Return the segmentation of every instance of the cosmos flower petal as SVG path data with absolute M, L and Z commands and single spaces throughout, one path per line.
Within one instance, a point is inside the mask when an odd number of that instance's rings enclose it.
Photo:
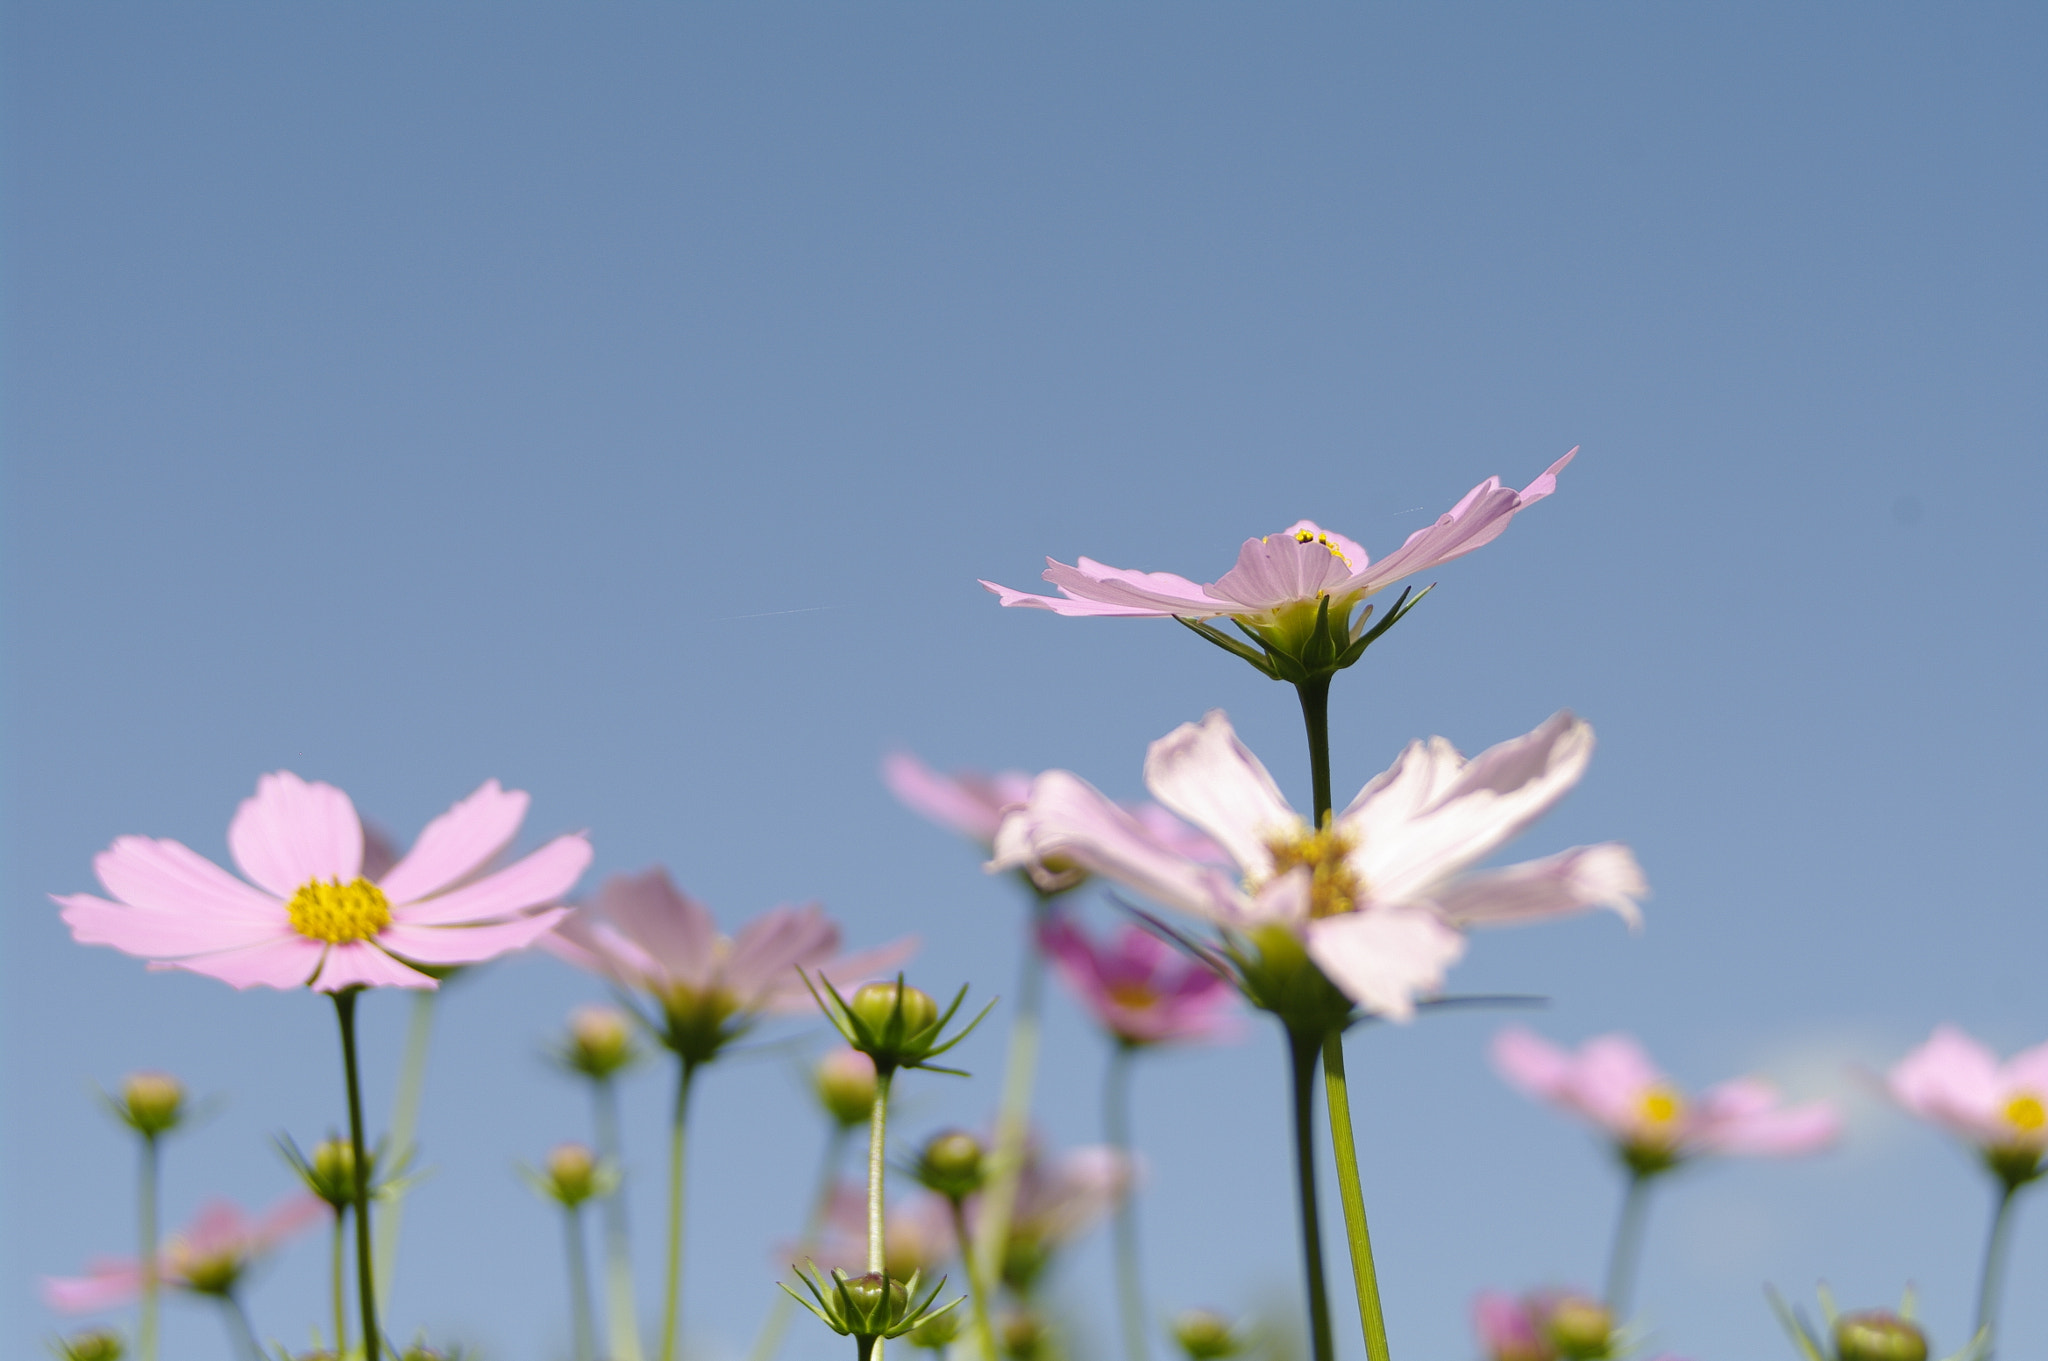
M 108 945 L 137 957 L 152 958 L 198 954 L 250 945 L 276 936 L 280 930 L 282 913 L 273 911 L 273 921 L 257 922 L 192 913 L 142 910 L 85 894 L 52 897 L 63 906 L 62 919 L 80 944 Z
M 378 934 L 377 943 L 402 959 L 420 964 L 439 966 L 470 964 L 531 946 L 554 929 L 569 914 L 566 908 L 554 908 L 503 922 L 473 926 L 420 926 L 395 923 Z
M 1740 1078 L 1713 1088 L 1701 1097 L 1691 1137 L 1702 1152 L 1741 1156 L 1797 1156 L 1821 1150 L 1837 1141 L 1841 1127 L 1840 1117 L 1830 1103 L 1816 1102 L 1794 1107 L 1781 1107 L 1777 1093 L 1769 1084 L 1754 1078 Z
M 545 950 L 568 963 L 629 988 L 651 987 L 667 976 L 659 961 L 608 923 L 596 916 L 593 908 L 571 913 L 537 943 Z
M 102 1258 L 89 1263 L 86 1276 L 73 1278 L 42 1277 L 39 1282 L 39 1294 L 45 1305 L 55 1311 L 66 1313 L 98 1312 L 120 1306 L 137 1297 L 141 1286 L 141 1270 L 136 1260 Z
M 1612 909 L 1633 927 L 1641 925 L 1638 901 L 1648 893 L 1647 883 L 1629 848 L 1617 842 L 1573 848 L 1557 854 L 1497 870 L 1464 875 L 1432 893 L 1432 901 L 1452 923 L 1462 928 L 1534 922 L 1599 907 Z
M 369 941 L 354 941 L 333 945 L 329 950 L 314 985 L 317 990 L 332 993 L 353 986 L 392 986 L 434 990 L 438 985 L 435 979 L 411 968 Z
M 981 578 L 978 583 L 997 596 L 1001 606 L 1040 609 L 1071 617 L 1165 617 L 1173 612 L 1169 609 L 1117 605 L 1066 596 L 1047 596 L 1020 591 Z
M 927 766 L 914 755 L 898 751 L 885 756 L 881 770 L 886 784 L 902 803 L 931 820 L 987 847 L 991 845 L 1005 809 L 1028 796 L 1030 777 L 1021 772 L 1004 771 L 989 775 L 967 770 L 943 774 Z
M 1235 1030 L 1234 989 L 1219 975 L 1135 925 L 1125 924 L 1108 943 L 1097 943 L 1068 914 L 1056 915 L 1042 925 L 1038 937 L 1060 977 L 1105 1030 L 1126 1043 L 1145 1044 L 1218 1038 Z
M 425 826 L 409 852 L 379 880 L 379 886 L 392 902 L 409 904 L 453 886 L 486 866 L 513 841 L 531 801 L 524 791 L 507 791 L 493 778 Z
M 1510 1026 L 1500 1031 L 1491 1043 L 1489 1054 L 1496 1069 L 1508 1083 L 1527 1095 L 1553 1101 L 1561 1100 L 1569 1090 L 1573 1066 L 1570 1054 L 1524 1027 Z
M 1908 1111 L 1982 1147 L 1996 1142 L 2006 1134 L 2001 1112 L 2010 1085 L 1994 1051 L 1953 1025 L 1938 1026 L 1931 1038 L 1906 1056 L 1888 1075 L 1888 1085 L 1894 1099 Z
M 228 830 L 229 849 L 237 865 L 248 879 L 281 899 L 290 899 L 298 888 L 313 880 L 349 882 L 361 872 L 363 845 L 362 825 L 352 803 L 344 792 L 323 782 L 309 782 L 286 770 L 260 777 L 256 794 L 241 804 Z
M 1425 907 L 1389 906 L 1362 913 L 1348 913 L 1311 922 L 1307 929 L 1308 953 L 1326 976 L 1357 1004 L 1369 1011 L 1403 1023 L 1412 1018 L 1415 997 L 1440 990 L 1446 969 L 1464 953 L 1464 938 Z
M 863 983 L 881 979 L 892 973 L 914 956 L 920 943 L 915 936 L 907 936 L 890 943 L 864 950 L 852 952 L 805 966 L 813 980 L 823 978 L 844 995 Z M 760 996 L 759 1009 L 767 1013 L 808 1015 L 816 1010 L 817 1002 L 792 964 L 780 978 L 766 985 Z
M 319 967 L 327 946 L 325 942 L 309 939 L 284 928 L 272 939 L 234 949 L 177 959 L 161 959 L 153 962 L 151 968 L 174 968 L 215 978 L 240 989 L 261 985 L 282 989 L 305 986 Z
M 1558 474 L 1577 455 L 1574 447 L 1519 493 L 1504 488 L 1496 477 L 1479 484 L 1431 526 L 1411 534 L 1400 549 L 1353 577 L 1353 586 L 1374 592 L 1404 577 L 1428 569 L 1467 554 L 1499 537 L 1516 512 L 1554 492 Z
M 1049 558 L 1042 578 L 1058 587 L 1065 597 L 1124 610 L 1144 610 L 1192 617 L 1219 613 L 1222 607 L 1203 586 L 1172 573 L 1136 571 L 1111 567 L 1084 556 L 1072 568 Z
M 109 893 L 126 905 L 166 914 L 211 916 L 273 925 L 285 919 L 279 899 L 260 892 L 178 842 L 134 836 L 119 837 L 93 860 L 96 874 Z
M 723 964 L 722 975 L 727 987 L 746 998 L 783 981 L 799 964 L 807 966 L 830 958 L 840 947 L 840 930 L 817 903 L 794 907 L 776 907 L 747 923 L 733 938 L 731 949 Z
M 572 888 L 591 860 L 592 848 L 582 833 L 561 836 L 505 868 L 476 881 L 423 901 L 408 903 L 392 901 L 393 920 L 413 925 L 460 925 L 501 919 L 556 902 Z
M 698 986 L 708 981 L 718 937 L 709 909 L 676 886 L 665 868 L 657 866 L 636 875 L 614 875 L 607 878 L 577 920 L 595 923 L 600 919 L 610 923 L 618 936 L 630 942 L 663 976 Z
M 1260 880 L 1271 874 L 1275 863 L 1267 844 L 1273 839 L 1299 835 L 1304 823 L 1283 798 L 1269 772 L 1237 737 L 1224 711 L 1212 709 L 1199 723 L 1184 724 L 1149 746 L 1145 767 L 1146 783 L 1160 803 L 1198 828 L 1224 848 L 1248 879 Z
M 1317 599 L 1322 594 L 1341 595 L 1352 577 L 1352 567 L 1329 547 L 1313 539 L 1302 543 L 1293 532 L 1245 540 L 1234 568 L 1205 590 L 1210 597 L 1243 612 L 1261 613 Z
M 1576 1057 L 1570 1097 L 1575 1107 L 1620 1137 L 1636 1127 L 1645 1093 L 1670 1084 L 1637 1041 L 1626 1035 L 1608 1033 L 1585 1042 Z
M 2003 1064 L 2003 1075 L 2009 1086 L 2039 1094 L 2048 1103 L 2048 1042 L 2017 1053 Z

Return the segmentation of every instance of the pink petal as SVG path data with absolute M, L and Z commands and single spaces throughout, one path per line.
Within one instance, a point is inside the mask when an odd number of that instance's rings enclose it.
M 1615 1034 L 1599 1036 L 1586 1042 L 1578 1052 L 1572 1086 L 1574 1101 L 1580 1110 L 1619 1137 L 1625 1137 L 1640 1121 L 1643 1096 L 1653 1088 L 1669 1085 L 1663 1074 L 1656 1068 L 1640 1045 L 1630 1036 Z
M 630 988 L 652 987 L 665 983 L 666 975 L 658 961 L 610 926 L 596 919 L 588 909 L 571 914 L 538 942 L 542 948 L 566 962 Z
M 1311 922 L 1307 929 L 1308 953 L 1328 978 L 1356 1003 L 1369 1011 L 1403 1023 L 1412 1018 L 1416 996 L 1440 990 L 1446 969 L 1464 953 L 1464 938 L 1426 908 L 1392 907 L 1344 914 Z
M 920 943 L 916 936 L 908 936 L 884 945 L 828 959 L 810 970 L 814 979 L 823 978 L 844 995 L 863 983 L 887 978 L 915 955 Z M 778 1014 L 808 1014 L 816 1009 L 816 1002 L 792 966 L 785 976 L 772 984 L 759 996 L 756 1005 L 760 1011 Z
M 1520 493 L 1505 490 L 1495 477 L 1474 488 L 1434 524 L 1410 535 L 1401 548 L 1354 578 L 1354 585 L 1371 593 L 1404 577 L 1465 555 L 1498 537 L 1518 510 L 1550 494 L 1556 487 L 1556 476 L 1576 455 L 1575 447 Z
M 1641 926 L 1637 900 L 1648 894 L 1646 881 L 1629 848 L 1616 842 L 1573 848 L 1555 855 L 1493 871 L 1463 875 L 1432 895 L 1432 900 L 1451 922 L 1461 927 L 1515 924 L 1552 918 L 1599 907 L 1612 909 L 1633 927 Z
M 1750 1079 L 1739 1079 L 1708 1092 L 1702 1099 L 1697 1140 L 1704 1151 L 1735 1156 L 1796 1156 L 1824 1149 L 1838 1140 L 1841 1128 L 1840 1116 L 1828 1102 L 1817 1102 L 1789 1108 L 1779 1106 L 1775 1092 L 1766 1084 Z
M 718 935 L 709 909 L 677 888 L 665 869 L 657 866 L 636 875 L 615 875 L 607 878 L 588 904 L 588 912 L 604 918 L 662 974 L 671 980 L 701 986 L 710 983 L 716 960 Z
M 546 935 L 569 914 L 568 909 L 558 907 L 500 923 L 470 926 L 421 926 L 394 923 L 378 934 L 377 943 L 393 954 L 414 963 L 439 966 L 478 963 L 512 951 L 524 949 Z
M 991 845 L 1005 808 L 1028 797 L 1030 777 L 1020 772 L 1003 771 L 992 776 L 963 770 L 948 776 L 935 771 L 907 752 L 894 752 L 884 758 L 882 772 L 885 783 L 902 803 L 929 819 L 986 846 Z
M 290 899 L 298 888 L 315 879 L 348 882 L 361 872 L 363 842 L 361 822 L 347 795 L 329 784 L 305 781 L 291 772 L 281 771 L 259 778 L 256 795 L 241 804 L 227 833 L 231 853 L 245 876 L 280 899 Z
M 377 881 L 391 902 L 412 903 L 452 886 L 484 867 L 512 842 L 531 802 L 524 791 L 505 791 L 494 778 L 428 824 L 405 857 Z
M 1274 862 L 1268 843 L 1277 838 L 1294 838 L 1306 829 L 1303 821 L 1286 802 L 1268 771 L 1237 737 L 1224 711 L 1212 710 L 1197 724 L 1184 724 L 1149 746 L 1145 766 L 1145 782 L 1162 805 L 1194 825 L 1223 847 L 1247 878 L 1262 879 L 1272 873 Z
M 997 596 L 1002 606 L 1039 609 L 1074 617 L 1102 616 L 1107 617 L 1164 617 L 1173 611 L 1155 608 L 1120 606 L 1062 596 L 1045 596 L 1015 590 L 981 578 L 978 583 Z
M 1261 613 L 1292 604 L 1316 601 L 1321 594 L 1340 595 L 1352 577 L 1353 567 L 1330 548 L 1313 540 L 1301 542 L 1290 532 L 1247 540 L 1242 544 L 1236 565 L 1206 591 L 1214 599 L 1240 608 L 1233 613 Z
M 2048 1101 L 2048 1042 L 2016 1054 L 2003 1065 L 2001 1076 L 2009 1092 L 2014 1090 L 2028 1092 Z
M 840 930 L 815 902 L 798 908 L 778 907 L 747 922 L 734 939 L 721 971 L 725 984 L 744 999 L 771 987 L 794 981 L 795 966 L 822 963 L 839 949 Z
M 391 986 L 421 989 L 438 988 L 436 980 L 407 966 L 368 940 L 331 946 L 314 987 L 318 990 L 333 993 L 352 986 L 376 987 Z
M 107 901 L 87 894 L 53 898 L 65 908 L 61 916 L 80 944 L 109 945 L 131 955 L 146 958 L 168 958 L 247 946 L 276 936 L 286 926 L 280 921 L 253 924 L 239 919 L 149 911 Z
M 271 940 L 219 952 L 160 962 L 156 967 L 168 967 L 212 977 L 243 989 L 258 985 L 284 989 L 307 986 L 319 965 L 327 944 L 298 935 L 287 928 Z
M 90 1264 L 86 1276 L 79 1278 L 42 1277 L 39 1282 L 39 1293 L 46 1306 L 59 1312 L 72 1313 L 97 1312 L 124 1304 L 134 1299 L 140 1293 L 141 1273 L 139 1264 L 131 1259 L 100 1259 Z
M 1528 1095 L 1556 1102 L 1564 1099 L 1569 1092 L 1573 1063 L 1570 1054 L 1523 1027 L 1511 1026 L 1496 1034 L 1489 1051 L 1494 1067 L 1510 1084 Z
M 176 841 L 129 836 L 119 838 L 94 860 L 95 873 L 114 898 L 133 907 L 169 914 L 199 914 L 271 925 L 284 919 L 282 902 L 233 877 L 218 866 Z
M 1082 556 L 1072 568 L 1051 559 L 1042 576 L 1075 601 L 1113 607 L 1120 612 L 1139 611 L 1187 616 L 1208 616 L 1223 612 L 1217 601 L 1202 586 L 1172 573 L 1154 573 L 1115 568 Z
M 451 925 L 477 923 L 514 916 L 556 902 L 576 883 L 593 856 L 590 844 L 582 834 L 570 834 L 558 838 L 511 865 L 484 878 L 422 902 L 404 903 L 393 900 L 393 919 L 412 925 Z
M 1916 1115 L 1942 1125 L 1965 1138 L 1979 1140 L 1996 1131 L 2006 1087 L 1994 1052 L 1953 1025 L 1938 1026 L 1929 1040 L 1906 1056 L 1891 1072 L 1887 1081 L 1894 1099 Z

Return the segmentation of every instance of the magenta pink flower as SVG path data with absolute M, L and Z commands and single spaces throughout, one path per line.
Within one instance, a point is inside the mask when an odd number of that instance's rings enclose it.
M 1825 1100 L 1787 1108 L 1770 1085 L 1756 1078 L 1740 1078 L 1719 1085 L 1692 1099 L 1656 1068 L 1636 1041 L 1625 1035 L 1605 1035 L 1588 1041 L 1574 1054 L 1553 1045 L 1522 1027 L 1510 1027 L 1497 1034 L 1492 1046 L 1493 1063 L 1507 1081 L 1521 1091 L 1583 1118 L 1607 1135 L 1633 1167 L 1652 1172 L 1701 1155 L 1797 1156 L 1832 1145 L 1840 1133 L 1840 1120 L 1832 1105 Z
M 1123 924 L 1109 943 L 1095 941 L 1080 925 L 1062 916 L 1043 923 L 1039 939 L 1064 981 L 1103 1028 L 1128 1045 L 1219 1039 L 1235 1031 L 1234 990 L 1223 976 L 1135 925 Z
M 676 887 L 665 869 L 657 867 L 636 875 L 608 878 L 580 913 L 562 922 L 543 946 L 567 961 L 652 998 L 664 1009 L 666 1040 L 680 1052 L 705 1060 L 764 1015 L 801 1014 L 817 1009 L 798 969 L 827 978 L 841 990 L 896 967 L 915 951 L 916 941 L 907 939 L 856 954 L 840 954 L 840 929 L 817 904 L 773 909 L 746 925 L 734 938 L 721 936 L 708 909 Z
M 2005 1166 L 2022 1167 L 2030 1173 L 2048 1150 L 2048 1044 L 2037 1045 L 2001 1063 L 1994 1052 L 1953 1025 L 1937 1027 L 1930 1039 L 1907 1055 L 1888 1075 L 1888 1087 L 1895 1100 L 1909 1112 L 1943 1128 Z
M 1275 924 L 1298 934 L 1321 971 L 1361 1007 L 1399 1020 L 1411 1016 L 1416 997 L 1440 989 L 1444 970 L 1463 953 L 1463 927 L 1531 921 L 1604 905 L 1633 923 L 1647 886 L 1628 848 L 1612 843 L 1575 848 L 1547 858 L 1491 871 L 1467 872 L 1564 797 L 1585 771 L 1594 744 L 1590 727 L 1567 712 L 1468 761 L 1441 738 L 1412 744 L 1325 828 L 1315 829 L 1289 806 L 1261 762 L 1238 741 L 1225 714 L 1217 710 L 1151 745 L 1145 779 L 1160 802 L 1217 841 L 1236 864 L 1236 877 L 1177 853 L 1081 779 L 1061 770 L 1039 776 L 1027 806 L 1012 812 L 999 831 L 992 870 L 1055 860 L 1087 869 L 1238 934 Z
M 1304 519 L 1278 533 L 1244 541 L 1236 566 L 1214 583 L 1200 584 L 1174 574 L 1116 569 L 1082 556 L 1073 567 L 1050 559 L 1042 577 L 1059 589 L 1059 596 L 1036 595 L 981 581 L 1005 605 L 1049 610 L 1062 615 L 1209 618 L 1229 616 L 1256 626 L 1281 624 L 1289 610 L 1328 597 L 1334 614 L 1408 576 L 1462 556 L 1500 536 L 1515 513 L 1554 491 L 1557 474 L 1573 459 L 1574 448 L 1519 493 L 1504 487 L 1496 477 L 1479 484 L 1432 525 L 1412 533 L 1398 550 L 1374 565 L 1358 543 Z
M 502 870 L 483 872 L 514 837 L 527 810 L 528 796 L 490 781 L 428 825 L 405 857 L 373 880 L 365 875 L 365 833 L 349 796 L 331 786 L 279 771 L 259 779 L 256 795 L 241 804 L 228 830 L 229 849 L 247 884 L 175 841 L 122 836 L 95 859 L 96 875 L 115 901 L 82 894 L 55 898 L 80 943 L 108 945 L 151 961 L 151 968 L 178 968 L 218 978 L 240 988 L 312 986 L 329 993 L 356 986 L 436 987 L 435 980 L 411 967 L 473 964 L 525 946 L 552 929 L 565 910 L 551 907 L 578 879 L 592 853 L 583 834 L 564 835 Z
M 230 1201 L 210 1201 L 187 1228 L 170 1236 L 161 1247 L 159 1261 L 163 1282 L 199 1294 L 224 1295 L 232 1291 L 250 1266 L 289 1239 L 330 1214 L 326 1204 L 303 1191 L 283 1197 L 260 1218 L 252 1218 Z M 96 1312 L 123 1304 L 139 1295 L 142 1279 L 140 1264 L 133 1258 L 102 1258 L 91 1263 L 85 1277 L 41 1279 L 41 1296 L 49 1308 L 68 1313 Z

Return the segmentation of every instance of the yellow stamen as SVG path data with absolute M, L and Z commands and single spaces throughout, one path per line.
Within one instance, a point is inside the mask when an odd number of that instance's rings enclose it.
M 391 923 L 390 905 L 382 890 L 360 876 L 344 886 L 338 878 L 327 881 L 313 880 L 300 887 L 286 905 L 291 926 L 304 937 L 337 944 L 369 939 Z
M 1293 536 L 1296 542 L 1301 544 L 1318 543 L 1347 566 L 1351 566 L 1347 554 L 1325 533 L 1317 533 L 1304 529 L 1295 530 Z
M 1655 1126 L 1669 1125 L 1681 1118 L 1685 1111 L 1686 1103 L 1681 1093 L 1666 1085 L 1659 1085 L 1644 1092 L 1639 1099 L 1639 1112 L 1644 1121 Z
M 1156 991 L 1148 985 L 1141 982 L 1126 981 L 1107 984 L 1105 991 L 1110 999 L 1121 1006 L 1136 1009 L 1144 1009 L 1156 1005 L 1160 999 Z
M 2008 1123 L 2021 1132 L 2031 1134 L 2048 1125 L 2048 1106 L 2044 1106 L 2042 1098 L 2032 1093 L 2023 1093 L 2012 1098 L 2005 1107 L 2004 1116 Z
M 1273 876 L 1277 877 L 1304 866 L 1311 872 L 1310 916 L 1319 919 L 1354 911 L 1365 891 L 1365 884 L 1348 862 L 1348 855 L 1356 846 L 1355 838 L 1330 822 L 1320 829 L 1271 839 L 1266 845 L 1274 860 Z

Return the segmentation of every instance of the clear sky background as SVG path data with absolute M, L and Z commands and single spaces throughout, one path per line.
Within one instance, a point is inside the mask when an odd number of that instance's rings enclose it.
M 1784 1355 L 1761 1285 L 1882 1304 L 1916 1281 L 1938 1345 L 1962 1342 L 1989 1193 L 1966 1157 L 1862 1095 L 1857 1078 L 1953 1019 L 2005 1050 L 2044 1040 L 2044 702 L 2048 23 L 2034 6 L 148 6 L 8 4 L 4 41 L 4 1146 L 0 1146 L 0 1352 L 24 1357 L 58 1327 L 31 1282 L 131 1245 L 129 1148 L 88 1095 L 136 1066 L 166 1066 L 225 1104 L 170 1147 L 170 1221 L 216 1192 L 259 1204 L 290 1186 L 268 1136 L 316 1137 L 343 1115 L 330 1007 L 307 995 L 247 994 L 71 943 L 46 895 L 92 888 L 90 858 L 118 833 L 173 836 L 217 857 L 235 804 L 277 767 L 337 783 L 402 836 L 489 776 L 534 793 L 527 839 L 589 827 L 599 875 L 664 862 L 731 925 L 776 902 L 822 898 L 860 944 L 915 930 L 920 980 L 1010 989 L 1022 905 L 969 851 L 892 802 L 875 765 L 899 744 L 941 765 L 1067 767 L 1133 797 L 1146 742 L 1220 705 L 1300 801 L 1308 781 L 1292 694 L 1165 622 L 1079 621 L 998 609 L 976 576 L 1029 587 L 1047 553 L 1214 578 L 1244 539 L 1309 515 L 1383 553 L 1491 473 L 1519 485 L 1579 444 L 1560 491 L 1471 558 L 1335 692 L 1339 798 L 1429 732 L 1476 751 L 1572 706 L 1602 738 L 1589 778 L 1515 853 L 1618 837 L 1636 846 L 1657 891 L 1639 938 L 1605 917 L 1477 940 L 1454 985 L 1546 993 L 1553 1038 L 1631 1029 L 1687 1084 L 1754 1070 L 1856 1103 L 1847 1147 L 1801 1164 L 1724 1164 L 1675 1178 L 1654 1211 L 1640 1302 L 1665 1346 L 1703 1361 Z M 1456 1016 L 1353 1037 L 1362 1155 L 1397 1357 L 1466 1357 L 1470 1292 L 1597 1277 L 1618 1188 L 1590 1137 L 1503 1089 L 1482 1058 L 1499 1016 Z M 538 1055 L 590 981 L 537 958 L 503 964 L 446 995 L 422 1134 L 437 1175 L 414 1197 L 392 1324 L 477 1341 L 503 1361 L 568 1355 L 556 1222 L 511 1170 L 586 1128 L 580 1094 Z M 1147 1061 L 1136 1114 L 1153 1172 L 1142 1211 L 1154 1302 L 1243 1308 L 1296 1283 L 1279 1043 L 1261 1020 L 1238 1046 Z M 785 1058 L 712 1069 L 698 1105 L 686 1327 L 704 1359 L 734 1357 L 770 1298 L 771 1247 L 795 1226 L 820 1137 Z M 1056 1000 L 1042 1124 L 1061 1143 L 1095 1139 L 1102 1045 Z M 2010 1354 L 2048 1349 L 2048 1202 L 2025 1206 L 2011 1266 Z M 912 1081 L 906 1135 L 988 1112 L 1005 1011 L 961 1054 L 978 1079 Z M 300 1345 L 321 1311 L 318 1237 L 284 1254 L 251 1297 L 261 1328 Z M 1087 1346 L 1109 1340 L 1105 1253 L 1094 1242 L 1060 1276 Z M 387 1106 L 405 998 L 365 998 L 373 1117 Z M 651 1073 L 631 1087 L 629 1150 L 652 1162 L 666 1093 Z M 216 1320 L 173 1304 L 169 1357 L 218 1355 Z M 799 1326 L 787 1357 L 840 1356 L 845 1343 Z M 651 1295 L 655 1213 L 639 1210 Z

